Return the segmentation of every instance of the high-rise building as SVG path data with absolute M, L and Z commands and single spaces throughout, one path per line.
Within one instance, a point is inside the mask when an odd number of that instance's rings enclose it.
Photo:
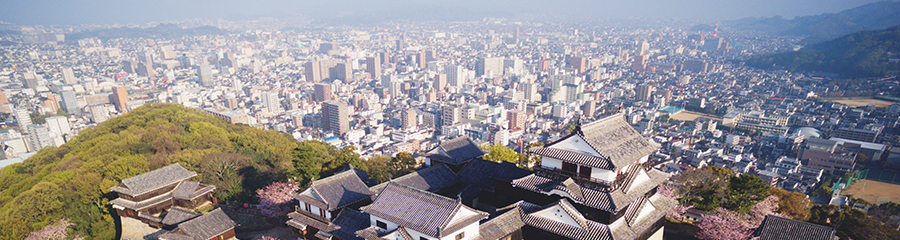
M 33 124 L 30 116 L 30 112 L 26 109 L 20 108 L 18 108 L 13 112 L 16 120 L 21 132 L 27 132 L 28 130 L 28 126 Z
M 23 73 L 23 84 L 25 88 L 29 88 L 34 90 L 37 91 L 37 88 L 40 87 L 40 79 L 38 79 L 38 75 L 35 73 L 30 71 L 28 72 Z
M 320 82 L 322 79 L 321 73 L 319 70 L 319 65 L 320 65 L 318 61 L 310 61 L 306 63 L 305 62 L 304 67 L 305 77 L 307 82 L 310 82 L 315 83 Z
M 337 135 L 342 135 L 349 131 L 349 109 L 348 105 L 342 102 L 332 101 L 325 101 L 322 110 L 322 124 L 325 130 L 333 133 Z
M 586 69 L 586 62 L 587 58 L 583 57 L 571 57 L 569 60 L 569 65 L 576 70 L 576 73 L 580 74 L 585 73 Z
M 404 84 L 403 82 L 397 81 L 391 81 L 388 87 L 388 91 L 391 96 L 391 98 L 396 99 L 403 97 L 403 93 L 402 88 Z
M 415 128 L 418 124 L 418 116 L 417 112 L 413 109 L 407 109 L 401 113 L 401 127 L 407 129 Z
M 535 102 L 540 101 L 540 97 L 538 93 L 537 94 L 538 84 L 532 83 L 527 83 L 525 84 L 524 85 L 524 96 L 525 100 L 531 102 Z
M 213 86 L 214 82 L 213 77 L 211 65 L 203 64 L 198 66 L 197 73 L 199 79 L 202 86 L 207 87 Z
M 371 79 L 377 79 L 382 75 L 381 64 L 381 59 L 378 57 L 367 57 L 366 60 L 366 69 Z
M 324 53 L 329 53 L 329 51 L 335 50 L 335 45 L 332 43 L 321 43 L 320 45 L 319 52 Z
M 526 116 L 526 112 L 519 110 L 511 110 L 507 112 L 507 116 L 506 116 L 509 123 L 508 125 L 508 129 L 512 130 L 517 129 L 524 129 L 525 127 Z
M 332 77 L 341 80 L 345 83 L 351 82 L 353 80 L 352 69 L 350 65 L 348 63 L 344 62 L 338 62 L 334 67 L 330 69 Z
M 123 85 L 121 85 L 113 87 L 113 102 L 115 106 L 118 111 L 123 113 L 128 111 L 127 106 L 127 102 L 129 101 L 129 97 L 127 92 L 127 88 Z
M 135 61 L 127 60 L 123 60 L 125 61 L 122 61 L 122 65 L 123 71 L 127 72 L 125 73 L 136 74 L 137 72 L 137 67 L 138 69 L 137 62 Z
M 649 102 L 652 100 L 652 95 L 651 93 L 653 89 L 653 87 L 646 83 L 644 83 L 636 88 L 635 93 L 636 91 L 636 96 L 637 100 Z
M 96 104 L 88 107 L 93 123 L 98 124 L 103 122 L 109 119 L 110 108 L 109 105 L 105 104 Z
M 156 74 L 155 70 L 153 68 L 151 63 L 143 62 L 137 64 L 137 74 L 140 76 L 150 77 L 151 76 L 155 76 Z
M 8 104 L 9 102 L 9 101 L 4 92 L 0 91 L 0 104 Z
M 449 126 L 455 124 L 459 122 L 461 117 L 461 110 L 459 107 L 450 105 L 445 105 L 441 107 L 441 120 L 442 126 Z
M 445 67 L 445 73 L 447 76 L 447 85 L 457 87 L 464 85 L 466 81 L 465 70 L 462 66 L 456 65 L 449 65 Z
M 71 132 L 71 128 L 67 117 L 63 116 L 57 116 L 53 117 L 49 117 L 45 119 L 47 128 L 48 128 L 54 146 L 58 146 L 64 144 L 67 140 L 72 138 Z
M 426 59 L 426 53 L 424 52 L 420 52 L 416 53 L 416 63 L 418 64 L 418 68 L 421 69 L 425 69 L 426 67 L 427 60 Z
M 64 67 L 66 68 L 62 68 L 62 72 L 64 83 L 69 85 L 78 83 L 78 79 L 75 77 L 73 69 L 69 67 Z
M 682 67 L 682 71 L 689 71 L 693 73 L 706 73 L 708 70 L 708 63 L 704 61 L 700 60 L 687 60 L 683 62 Z
M 37 125 L 31 124 L 33 125 L 28 125 L 28 132 L 31 143 L 32 149 L 36 151 L 41 149 L 45 147 L 52 146 L 53 142 L 48 128 L 42 125 Z
M 638 48 L 636 50 L 636 55 L 645 55 L 649 53 L 649 43 L 646 41 L 642 41 L 638 44 Z
M 582 106 L 582 111 L 584 116 L 589 118 L 593 118 L 596 114 L 596 102 L 592 100 L 587 100 Z
M 279 113 L 283 111 L 283 109 L 281 106 L 279 98 L 277 92 L 272 91 L 270 92 L 266 92 L 261 94 L 261 98 L 262 106 L 270 113 Z
M 331 85 L 322 83 L 318 83 L 314 85 L 314 92 L 316 101 L 321 102 L 332 100 L 332 96 Z
M 444 91 L 446 89 L 447 85 L 447 78 L 448 80 L 447 74 L 438 74 L 434 75 L 434 80 L 433 87 L 438 90 L 440 91 Z
M 645 70 L 646 66 L 646 56 L 644 55 L 638 55 L 636 56 L 635 56 L 632 64 L 632 68 L 633 70 L 638 72 L 642 72 Z
M 484 58 L 480 58 L 476 64 L 476 76 L 493 76 L 502 75 L 503 71 L 504 59 L 500 57 L 488 57 Z

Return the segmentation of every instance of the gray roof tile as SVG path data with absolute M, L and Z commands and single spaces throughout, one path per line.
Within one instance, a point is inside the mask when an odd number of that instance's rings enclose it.
M 183 239 L 202 240 L 206 240 L 223 233 L 234 228 L 235 224 L 221 209 L 216 209 L 206 214 L 182 223 L 175 229 L 167 233 L 160 235 L 160 239 L 165 240 L 178 240 Z
M 459 137 L 454 139 L 442 142 L 438 147 L 428 152 L 428 157 L 438 161 L 453 165 L 458 165 L 487 154 L 487 153 L 471 140 L 467 137 Z M 446 152 L 446 155 L 442 154 Z
M 299 194 L 292 194 L 296 199 L 327 210 L 332 211 L 367 198 L 374 194 L 360 178 L 358 172 L 352 169 L 350 169 L 336 174 L 313 182 L 309 188 L 309 190 L 315 191 L 324 201 L 319 200 L 314 198 Z
M 124 179 L 120 185 L 112 187 L 111 191 L 122 193 L 132 196 L 136 196 L 166 186 L 189 179 L 197 175 L 195 172 L 188 171 L 179 164 L 175 163 L 158 169 L 135 176 Z
M 373 203 L 362 208 L 362 212 L 368 213 L 407 228 L 435 237 L 441 237 L 463 227 L 486 218 L 487 214 L 465 206 L 460 201 L 451 199 L 416 188 L 394 182 L 390 182 L 378 195 Z M 478 213 L 472 217 L 462 220 L 450 225 L 449 222 L 462 208 Z
M 756 231 L 754 235 L 758 236 L 760 240 L 788 239 L 821 240 L 831 240 L 835 239 L 835 230 L 831 227 L 805 222 L 777 216 L 771 215 L 767 215 Z

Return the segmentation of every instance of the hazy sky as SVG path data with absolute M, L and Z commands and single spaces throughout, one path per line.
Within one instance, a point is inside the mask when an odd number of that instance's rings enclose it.
M 109 23 L 140 23 L 154 21 L 179 20 L 191 18 L 205 18 L 209 19 L 243 16 L 253 17 L 269 15 L 281 15 L 297 13 L 315 18 L 329 18 L 339 16 L 376 16 L 380 18 L 439 15 L 444 19 L 460 16 L 488 16 L 504 14 L 533 13 L 561 14 L 584 17 L 628 17 L 677 18 L 712 20 L 732 20 L 747 17 L 769 17 L 779 15 L 786 18 L 836 12 L 879 0 L 414 0 L 267 0 L 247 1 L 225 0 L 46 0 L 0 0 L 0 21 L 22 24 L 86 24 Z

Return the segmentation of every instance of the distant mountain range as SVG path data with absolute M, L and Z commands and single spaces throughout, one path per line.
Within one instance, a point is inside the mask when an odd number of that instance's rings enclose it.
M 873 31 L 865 30 L 854 33 L 832 40 L 807 46 L 797 51 L 785 52 L 752 57 L 745 61 L 747 65 L 759 68 L 783 68 L 790 71 L 819 71 L 839 74 L 845 77 L 874 77 L 894 75 L 900 73 L 900 64 L 898 60 L 900 56 L 900 25 L 885 29 Z
M 776 34 L 810 36 L 801 43 L 813 43 L 826 41 L 844 35 L 863 30 L 872 30 L 888 28 L 900 24 L 900 2 L 890 1 L 881 1 L 867 4 L 854 8 L 834 13 L 798 17 L 788 20 L 777 16 L 769 18 L 747 18 L 730 22 L 731 27 L 740 29 L 761 31 Z

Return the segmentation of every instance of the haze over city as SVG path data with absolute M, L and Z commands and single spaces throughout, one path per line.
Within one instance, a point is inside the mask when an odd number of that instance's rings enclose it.
M 873 2 L 878 0 L 798 0 L 794 1 L 764 0 L 751 1 L 741 0 L 700 0 L 678 1 L 656 0 L 618 1 L 563 0 L 559 1 L 513 0 L 496 1 L 460 0 L 418 1 L 408 0 L 360 1 L 346 0 L 324 1 L 299 0 L 223 1 L 210 0 L 188 1 L 166 0 L 158 1 L 112 0 L 57 1 L 51 0 L 3 0 L 0 4 L 0 21 L 22 24 L 51 24 L 55 25 L 135 23 L 173 21 L 198 18 L 213 19 L 221 18 L 232 19 L 287 16 L 297 14 L 319 19 L 371 17 L 378 20 L 406 19 L 411 20 L 470 20 L 488 17 L 503 17 L 514 18 L 532 15 L 565 17 L 576 19 L 605 18 L 640 18 L 663 19 L 674 18 L 707 20 L 735 20 L 748 17 L 766 17 L 781 16 L 785 18 L 835 12 Z

